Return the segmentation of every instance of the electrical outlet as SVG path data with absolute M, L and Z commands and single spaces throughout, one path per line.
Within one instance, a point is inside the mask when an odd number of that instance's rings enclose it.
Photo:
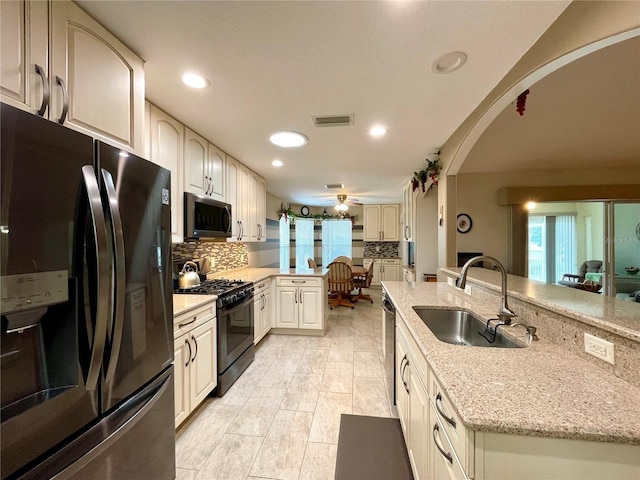
M 447 279 L 447 284 L 450 286 L 454 286 L 454 283 L 453 278 L 449 277 Z
M 466 285 L 464 291 L 465 294 L 471 296 L 472 294 L 472 289 L 471 285 Z
M 584 344 L 585 352 L 591 355 L 601 359 L 611 364 L 614 364 L 614 345 L 613 343 L 587 333 L 584 333 Z

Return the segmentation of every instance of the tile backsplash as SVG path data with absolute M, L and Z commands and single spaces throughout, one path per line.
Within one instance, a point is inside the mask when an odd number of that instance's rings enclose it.
M 364 258 L 375 257 L 399 257 L 399 242 L 364 242 L 364 251 L 363 256 Z M 375 248 L 379 246 L 379 251 Z
M 178 243 L 172 245 L 172 251 L 173 261 L 184 261 L 199 258 L 210 257 L 211 273 L 248 266 L 248 253 L 247 246 L 241 243 L 206 242 L 195 241 L 193 242 Z

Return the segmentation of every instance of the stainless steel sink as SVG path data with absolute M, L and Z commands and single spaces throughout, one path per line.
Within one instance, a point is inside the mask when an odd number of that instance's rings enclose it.
M 494 342 L 490 343 L 487 339 L 480 334 L 485 331 L 486 325 L 485 321 L 464 310 L 442 310 L 416 306 L 412 308 L 420 317 L 425 324 L 440 341 L 456 345 L 469 346 L 503 348 L 522 348 L 522 346 L 505 336 L 501 334 L 500 330 L 503 326 L 498 327 Z M 492 322 L 492 331 L 496 322 Z

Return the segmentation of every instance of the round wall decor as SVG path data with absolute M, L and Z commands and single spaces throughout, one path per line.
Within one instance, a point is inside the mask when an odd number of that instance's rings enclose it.
M 467 233 L 472 227 L 472 221 L 469 215 L 462 213 L 458 215 L 457 216 L 457 231 L 461 233 Z
M 302 206 L 301 211 L 301 215 L 306 216 L 308 216 L 310 212 L 308 206 Z

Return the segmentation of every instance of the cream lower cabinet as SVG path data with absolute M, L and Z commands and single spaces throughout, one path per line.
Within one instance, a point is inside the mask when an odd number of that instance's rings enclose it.
M 413 473 L 414 479 L 418 480 L 430 478 L 429 473 L 429 439 L 428 435 L 429 419 L 429 397 L 425 382 L 428 371 L 425 364 L 415 354 L 403 326 L 396 326 L 396 378 L 397 408 Z
M 262 281 L 253 283 L 255 287 L 254 296 L 254 344 L 258 344 L 261 339 L 268 334 L 271 327 L 271 309 L 272 305 L 271 294 L 271 279 L 267 279 Z
M 380 285 L 382 281 L 401 281 L 401 270 L 402 268 L 400 259 L 370 258 L 363 258 L 363 267 L 369 269 L 371 262 L 375 262 L 373 272 L 372 285 Z
M 320 277 L 302 277 L 290 276 L 290 277 L 276 277 L 276 314 L 274 323 L 276 328 L 315 330 L 325 331 L 326 326 L 326 319 L 327 287 L 326 280 Z
M 635 445 L 475 431 L 466 427 L 442 387 L 401 317 L 397 315 L 396 338 L 396 376 L 397 408 L 415 479 L 445 480 L 546 479 L 580 480 L 587 479 L 637 479 L 640 472 L 640 445 Z
M 217 354 L 216 339 L 217 333 L 215 313 L 215 301 L 175 317 L 174 322 L 174 364 L 175 414 L 175 426 L 178 427 L 188 416 L 209 394 L 217 386 Z

